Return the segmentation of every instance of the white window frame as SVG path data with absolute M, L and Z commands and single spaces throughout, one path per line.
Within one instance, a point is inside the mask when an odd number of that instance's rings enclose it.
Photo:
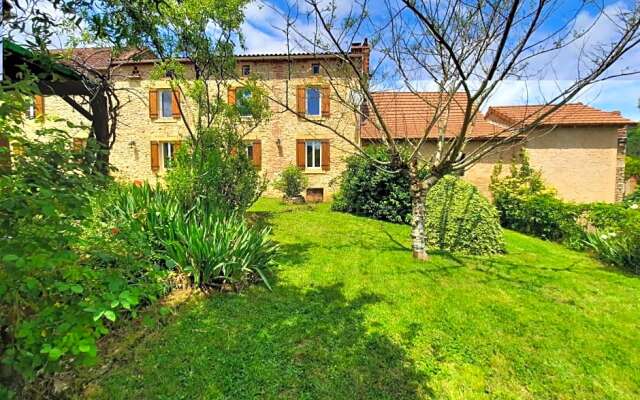
M 322 142 L 319 140 L 305 140 L 305 170 L 320 170 L 322 167 Z M 308 149 L 309 151 L 308 144 L 313 142 L 312 149 L 311 158 L 311 162 L 312 166 L 308 165 L 309 158 L 308 157 Z M 315 145 L 316 143 L 318 147 L 318 157 L 316 160 Z
M 254 146 L 254 142 L 252 141 L 249 141 L 245 142 L 245 150 L 247 157 L 251 160 L 253 160 L 253 151 L 255 150 L 253 146 Z M 250 151 L 251 148 L 251 153 Z
M 35 119 L 36 115 L 35 104 L 36 103 L 32 100 L 27 110 L 27 118 L 30 119 Z
M 321 117 L 322 115 L 322 90 L 320 87 L 316 86 L 309 86 L 305 88 L 305 101 L 306 115 L 310 117 Z M 309 111 L 309 101 L 310 97 L 308 92 L 310 89 L 317 90 L 318 92 L 318 114 L 310 114 Z
M 166 155 L 166 149 L 170 149 L 169 150 L 171 156 L 170 159 L 173 160 L 175 159 L 175 144 L 172 142 L 160 142 L 161 146 L 161 156 L 162 168 L 163 170 L 167 170 L 171 168 L 171 166 L 167 166 L 165 165 Z
M 173 100 L 174 102 L 173 91 L 170 89 L 159 89 L 158 92 L 158 114 L 160 118 L 173 118 Z M 169 115 L 164 115 L 163 103 L 162 101 L 163 93 L 169 93 L 170 98 L 171 102 L 171 108 L 169 112 Z

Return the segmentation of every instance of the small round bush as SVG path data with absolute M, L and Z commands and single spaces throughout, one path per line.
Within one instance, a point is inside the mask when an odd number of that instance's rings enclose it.
M 505 249 L 503 232 L 500 226 L 498 213 L 494 206 L 484 197 L 479 192 L 475 186 L 460 179 L 452 176 L 445 176 L 428 193 L 426 202 L 427 212 L 426 230 L 428 246 L 450 251 L 476 255 L 503 253 Z
M 300 195 L 308 185 L 308 180 L 301 169 L 294 165 L 289 165 L 281 174 L 279 178 L 274 183 L 274 187 L 284 193 L 287 198 L 291 198 Z

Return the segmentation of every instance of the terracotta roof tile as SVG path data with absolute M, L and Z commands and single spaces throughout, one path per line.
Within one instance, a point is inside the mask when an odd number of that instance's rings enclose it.
M 102 70 L 108 68 L 113 56 L 113 61 L 120 62 L 133 60 L 143 56 L 147 56 L 151 55 L 150 50 L 130 49 L 124 50 L 115 55 L 112 48 L 106 47 L 97 47 L 95 48 L 73 48 L 57 50 L 51 50 L 51 53 L 62 56 L 63 63 L 75 68 L 85 66 L 91 69 Z
M 609 112 L 601 110 L 579 103 L 572 103 L 561 106 L 560 108 L 544 118 L 540 125 L 542 126 L 559 125 L 592 125 L 623 126 L 636 123 L 632 120 L 622 117 L 621 113 L 617 111 Z M 527 124 L 532 122 L 541 115 L 549 110 L 553 106 L 547 105 L 525 105 L 521 106 L 509 106 L 489 107 L 486 118 L 502 124 L 511 125 L 518 125 Z
M 447 101 L 447 97 L 437 92 L 377 92 L 373 94 L 373 99 L 379 111 L 384 122 L 391 131 L 395 138 L 401 138 L 414 139 L 421 138 L 434 116 L 437 102 Z M 461 128 L 466 108 L 466 96 L 462 93 L 456 93 L 453 98 L 448 111 L 441 116 L 448 138 L 457 135 Z M 495 136 L 503 130 L 501 126 L 486 120 L 482 114 L 478 113 L 475 118 L 474 123 L 467 137 L 476 138 Z M 361 137 L 365 139 L 381 139 L 381 133 L 373 121 L 376 120 L 372 110 L 369 110 L 370 117 L 362 124 Z M 439 129 L 436 125 L 428 134 L 427 138 L 437 138 Z

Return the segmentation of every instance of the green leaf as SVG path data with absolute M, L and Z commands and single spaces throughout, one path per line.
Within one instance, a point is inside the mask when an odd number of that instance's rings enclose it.
M 113 311 L 109 310 L 108 310 L 104 312 L 104 316 L 109 320 L 113 322 L 114 321 L 116 320 L 116 315 Z
M 62 350 L 56 347 L 54 347 L 48 352 L 49 356 L 49 359 L 56 361 L 61 357 L 63 353 Z

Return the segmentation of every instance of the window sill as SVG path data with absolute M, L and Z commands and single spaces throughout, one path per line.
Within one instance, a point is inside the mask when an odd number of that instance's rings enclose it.
M 317 175 L 318 174 L 325 174 L 328 172 L 320 168 L 305 168 L 304 173 L 307 174 Z
M 178 118 L 168 117 L 160 117 L 156 119 L 151 121 L 158 123 L 174 123 L 179 121 L 179 119 Z
M 306 118 L 310 120 L 321 120 L 323 119 L 322 115 L 305 115 L 305 119 Z

